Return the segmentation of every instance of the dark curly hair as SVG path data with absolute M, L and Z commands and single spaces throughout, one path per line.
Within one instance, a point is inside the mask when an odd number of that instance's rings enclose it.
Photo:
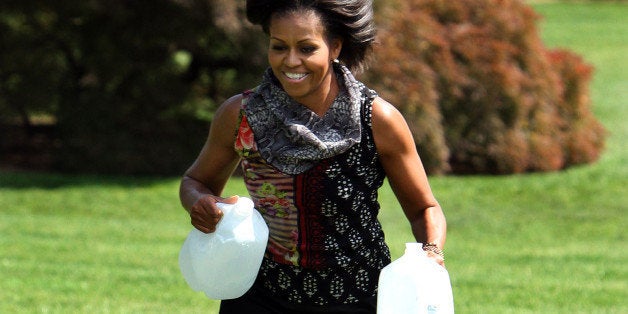
M 272 17 L 288 13 L 304 10 L 313 10 L 320 16 L 325 28 L 328 38 L 339 38 L 344 42 L 338 59 L 353 71 L 359 72 L 367 68 L 367 62 L 372 52 L 372 47 L 375 40 L 376 31 L 373 17 L 372 0 L 246 0 L 246 7 L 247 18 L 251 23 L 261 26 L 265 33 L 269 34 L 269 25 Z

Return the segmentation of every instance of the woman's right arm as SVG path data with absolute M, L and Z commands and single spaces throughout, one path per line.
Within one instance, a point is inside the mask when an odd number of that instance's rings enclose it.
M 226 184 L 238 163 L 240 159 L 234 148 L 236 130 L 238 125 L 242 95 L 237 95 L 225 101 L 218 109 L 212 121 L 208 137 L 202 149 L 197 158 L 191 166 L 185 173 L 181 181 L 179 194 L 182 205 L 190 213 L 192 226 L 205 233 L 214 232 L 217 224 L 223 214 L 214 203 L 219 202 L 234 203 L 238 198 L 231 198 L 225 199 L 220 197 Z

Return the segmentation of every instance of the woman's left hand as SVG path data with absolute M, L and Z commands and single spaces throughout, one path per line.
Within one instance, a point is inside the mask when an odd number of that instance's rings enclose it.
M 442 256 L 431 251 L 425 251 L 427 257 L 435 261 L 435 262 L 443 267 L 445 267 L 445 264 L 444 259 Z

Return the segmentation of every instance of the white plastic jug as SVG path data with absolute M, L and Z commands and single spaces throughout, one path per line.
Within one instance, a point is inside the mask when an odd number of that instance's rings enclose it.
M 385 267 L 380 273 L 377 302 L 377 314 L 393 314 L 454 313 L 453 297 L 449 275 L 446 269 L 427 257 L 426 253 L 422 249 L 422 243 L 406 243 L 405 254 Z
M 223 212 L 223 216 L 217 225 L 215 232 L 206 234 L 194 228 L 189 233 L 181 248 L 179 255 L 179 266 L 185 280 L 194 291 L 203 291 L 208 298 L 220 300 L 238 298 L 248 291 L 254 282 L 263 258 L 268 238 L 268 227 L 260 214 L 254 209 L 252 200 L 245 197 L 239 197 L 236 204 L 217 203 L 217 205 Z

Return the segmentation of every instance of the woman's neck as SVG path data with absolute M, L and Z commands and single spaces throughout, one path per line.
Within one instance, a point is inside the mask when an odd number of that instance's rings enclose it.
M 337 97 L 340 91 L 339 83 L 332 69 L 329 79 L 323 82 L 320 87 L 322 89 L 318 95 L 311 95 L 310 99 L 303 99 L 303 102 L 300 102 L 301 104 L 309 109 L 320 117 L 324 116 L 333 103 Z

